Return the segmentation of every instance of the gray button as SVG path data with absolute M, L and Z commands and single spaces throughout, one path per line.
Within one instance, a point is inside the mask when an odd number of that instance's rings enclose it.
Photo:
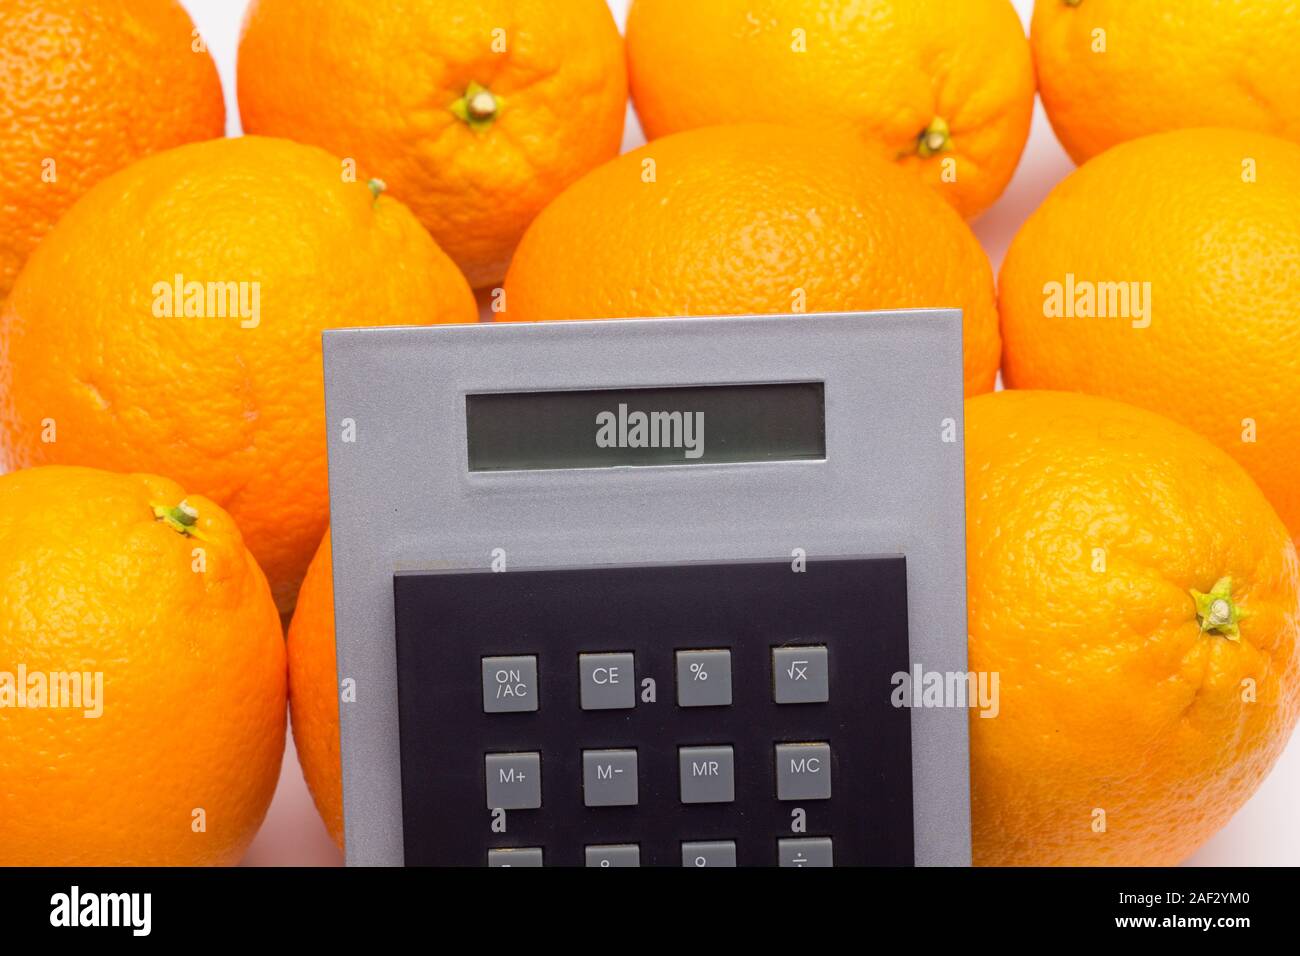
M 678 705 L 682 707 L 727 706 L 732 705 L 731 654 L 730 650 L 678 650 L 676 654 L 677 698 Z
M 703 747 L 679 747 L 680 798 L 682 803 L 734 803 L 734 755 L 732 746 L 707 746 Z
M 795 743 L 775 745 L 776 761 L 777 795 L 779 800 L 822 800 L 831 798 L 831 755 L 829 743 Z
M 581 708 L 587 710 L 626 709 L 634 707 L 636 693 L 634 667 L 634 655 L 630 653 L 604 653 L 600 654 L 583 654 L 579 656 Z
M 487 809 L 535 809 L 541 807 L 541 787 L 540 754 L 536 752 L 498 753 L 485 755 L 486 801 Z
M 702 841 L 700 842 L 682 842 L 682 867 L 737 867 L 735 841 Z
M 487 713 L 538 711 L 537 682 L 537 658 L 533 656 L 512 656 L 508 657 L 482 657 L 482 678 L 483 710 Z
M 543 850 L 539 848 L 511 848 L 507 849 L 488 849 L 488 868 L 527 867 L 543 867 Z
M 604 845 L 586 846 L 585 851 L 586 867 L 610 868 L 615 867 L 640 867 L 640 853 L 639 846 L 634 844 L 624 845 Z
M 833 857 L 832 840 L 828 838 L 789 838 L 778 840 L 779 867 L 833 867 Z
M 633 806 L 638 804 L 638 770 L 637 751 L 633 749 L 618 749 L 614 750 L 583 750 L 583 779 L 584 805 L 590 807 L 621 806 Z
M 779 704 L 820 703 L 829 701 L 829 682 L 828 649 L 824 646 L 773 647 L 772 656 L 774 683 L 774 701 Z

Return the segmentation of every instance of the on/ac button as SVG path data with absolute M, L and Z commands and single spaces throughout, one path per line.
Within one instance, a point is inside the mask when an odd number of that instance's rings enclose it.
M 488 713 L 529 712 L 538 710 L 537 677 L 537 656 L 518 656 L 486 657 L 481 658 L 483 712 Z

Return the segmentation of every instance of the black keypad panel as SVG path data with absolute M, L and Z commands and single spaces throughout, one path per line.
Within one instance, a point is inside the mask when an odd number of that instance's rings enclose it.
M 913 861 L 910 711 L 891 705 L 894 674 L 909 671 L 906 566 L 903 557 L 810 559 L 798 572 L 786 561 L 397 574 L 394 578 L 405 859 L 407 865 L 528 866 L 778 866 L 911 865 Z

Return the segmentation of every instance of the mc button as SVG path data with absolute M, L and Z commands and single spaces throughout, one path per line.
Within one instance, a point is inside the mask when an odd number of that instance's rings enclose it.
M 776 760 L 777 794 L 779 800 L 823 800 L 831 798 L 831 754 L 828 742 L 779 744 L 775 746 Z

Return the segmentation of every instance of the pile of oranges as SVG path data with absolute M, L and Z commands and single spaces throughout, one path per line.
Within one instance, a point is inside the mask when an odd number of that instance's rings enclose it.
M 177 0 L 0 0 L 0 459 L 0 706 L 12 671 L 102 675 L 104 714 L 0 708 L 0 863 L 236 863 L 259 828 L 278 779 L 287 699 L 304 773 L 332 836 L 342 835 L 320 331 L 364 325 L 777 313 L 952 307 L 964 311 L 970 666 L 1001 673 L 1001 716 L 971 721 L 974 858 L 984 864 L 1152 863 L 1180 861 L 1225 823 L 1270 770 L 1300 712 L 1300 135 L 1300 21 L 1270 16 L 1268 0 L 1188 0 L 1174 19 L 1154 0 L 1037 0 L 1029 38 L 1009 1 L 632 0 L 623 37 L 605 0 L 428 0 L 389 6 L 358 0 L 251 0 L 237 66 L 242 138 L 223 138 L 226 110 L 212 57 Z M 967 222 L 994 204 L 1014 175 L 1029 133 L 1036 91 L 1077 170 L 1058 184 L 1021 228 L 997 277 Z M 650 143 L 620 156 L 628 94 Z

